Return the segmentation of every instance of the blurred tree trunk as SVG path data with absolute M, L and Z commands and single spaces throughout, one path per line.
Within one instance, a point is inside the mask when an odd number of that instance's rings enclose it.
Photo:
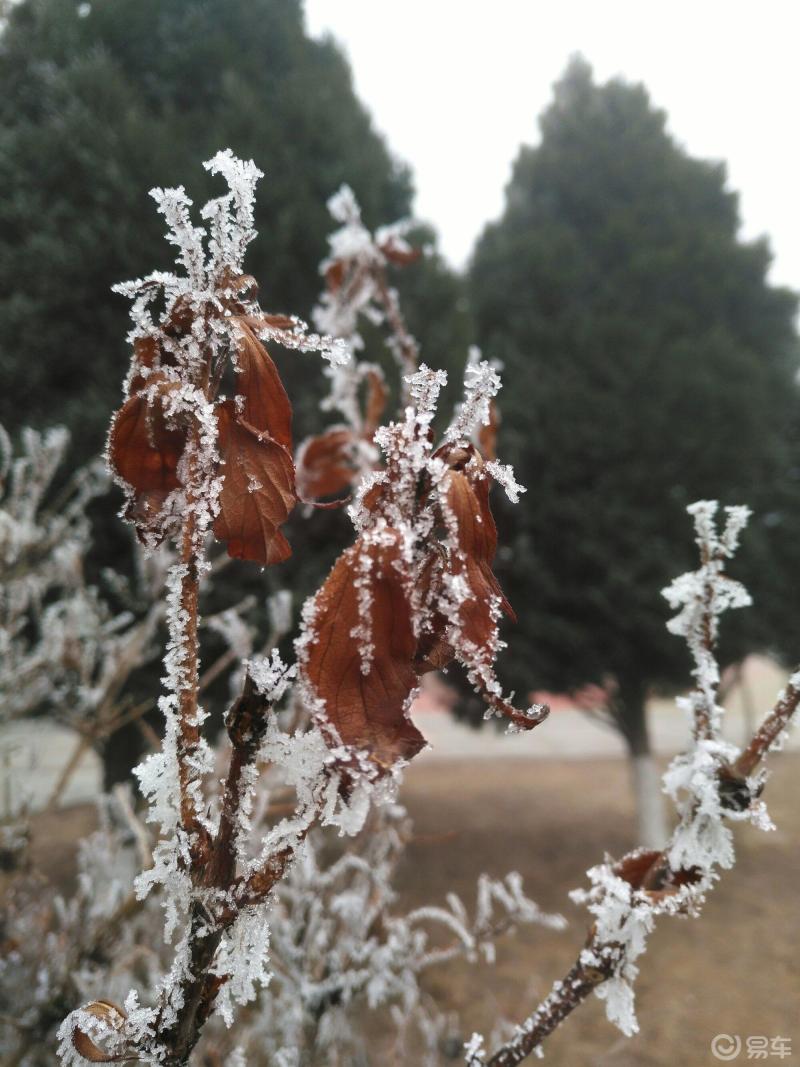
M 637 831 L 637 844 L 651 848 L 661 848 L 666 844 L 668 835 L 660 773 L 653 757 L 648 727 L 646 705 L 646 686 L 639 680 L 627 680 L 620 683 L 612 711 L 617 725 L 627 744 L 636 811 Z

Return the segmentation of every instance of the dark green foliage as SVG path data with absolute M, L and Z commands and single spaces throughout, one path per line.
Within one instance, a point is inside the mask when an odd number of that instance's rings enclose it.
M 694 564 L 686 503 L 703 497 L 750 504 L 756 512 L 735 570 L 748 581 L 757 605 L 726 625 L 728 659 L 760 647 L 797 656 L 800 640 L 793 583 L 800 563 L 800 482 L 795 295 L 765 281 L 770 259 L 766 241 L 740 241 L 737 197 L 726 189 L 724 166 L 691 159 L 674 143 L 643 88 L 616 81 L 597 87 L 585 62 L 576 59 L 556 88 L 555 100 L 542 119 L 540 146 L 522 149 L 514 167 L 503 218 L 487 228 L 476 249 L 470 280 L 478 333 L 486 353 L 505 362 L 500 450 L 530 490 L 517 508 L 500 508 L 507 552 L 499 571 L 521 621 L 507 628 L 509 669 L 518 685 L 565 689 L 614 676 L 634 704 L 645 688 L 685 685 L 689 663 L 680 642 L 663 628 L 668 612 L 658 593 L 673 576 Z
M 307 38 L 298 0 L 102 0 L 83 18 L 72 0 L 28 0 L 12 10 L 0 53 L 0 228 L 3 238 L 0 248 L 0 420 L 13 429 L 26 422 L 66 422 L 74 432 L 77 455 L 84 459 L 102 446 L 109 413 L 117 403 L 126 362 L 127 302 L 109 292 L 111 284 L 170 264 L 161 222 L 145 195 L 152 185 L 184 184 L 200 203 L 218 188 L 204 174 L 200 163 L 227 145 L 244 158 L 254 158 L 268 174 L 259 191 L 257 225 L 261 235 L 248 256 L 248 269 L 260 280 L 264 308 L 308 315 L 321 284 L 317 271 L 330 225 L 325 202 L 344 180 L 352 185 L 372 226 L 406 215 L 411 200 L 408 173 L 392 159 L 353 92 L 348 64 L 334 44 Z M 316 403 L 323 385 L 313 356 L 278 355 L 302 423 Z

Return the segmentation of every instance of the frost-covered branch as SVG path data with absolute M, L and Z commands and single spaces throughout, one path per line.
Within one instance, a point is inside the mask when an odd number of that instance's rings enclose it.
M 87 503 L 106 489 L 107 480 L 96 464 L 82 469 L 58 492 L 52 484 L 68 450 L 69 434 L 59 426 L 42 434 L 29 429 L 22 432 L 22 453 L 14 458 L 9 438 L 0 427 L 0 451 L 4 458 L 0 474 L 0 698 L 0 715 L 5 722 L 45 706 L 54 709 L 95 704 L 97 689 L 104 689 L 102 673 L 114 667 L 115 656 L 103 657 L 105 647 L 130 620 L 112 616 L 84 580 L 84 560 L 90 544 L 90 528 L 85 513 Z
M 251 970 L 240 972 L 241 988 L 225 983 L 215 1017 L 209 1020 L 197 1049 L 198 1062 L 332 1062 L 383 1062 L 383 1051 L 366 1052 L 364 1019 L 369 1012 L 389 1014 L 399 1043 L 414 1032 L 426 1049 L 423 1063 L 439 1067 L 438 1043 L 443 1023 L 420 980 L 434 966 L 459 957 L 471 962 L 493 962 L 495 941 L 522 925 L 535 923 L 559 929 L 564 920 L 544 913 L 524 893 L 517 874 L 498 880 L 479 877 L 474 911 L 470 914 L 458 898 L 448 898 L 446 907 L 419 908 L 404 916 L 399 910 L 393 875 L 412 837 L 410 821 L 402 806 L 391 804 L 371 812 L 367 825 L 345 852 L 329 857 L 322 832 L 312 829 L 298 857 L 275 888 L 269 909 L 269 987 L 262 990 L 264 952 L 255 952 L 258 927 L 247 935 L 243 926 L 237 951 L 250 952 Z M 94 1007 L 71 1018 L 77 1025 L 76 1051 L 91 1058 L 108 1045 L 110 1027 L 122 1039 L 130 1023 L 129 1008 L 121 1006 L 135 983 L 142 1005 L 155 1004 L 164 968 L 169 968 L 170 947 L 161 938 L 163 894 L 155 890 L 142 899 L 133 891 L 137 868 L 149 864 L 152 837 L 132 812 L 127 793 L 119 789 L 99 803 L 101 828 L 80 845 L 78 889 L 63 901 L 27 875 L 20 875 L 8 895 L 4 932 L 12 948 L 0 957 L 0 997 L 17 1019 L 13 1027 L 0 1016 L 0 1054 L 25 1067 L 51 1064 L 54 1035 L 62 1003 L 84 998 Z M 283 795 L 283 771 L 263 768 L 255 785 L 249 829 L 274 824 L 274 798 Z M 233 960 L 229 954 L 218 959 L 220 975 Z M 246 1003 L 237 1003 L 248 981 Z
M 572 892 L 573 899 L 585 903 L 595 919 L 586 944 L 569 973 L 554 985 L 550 994 L 518 1028 L 515 1037 L 491 1055 L 486 1054 L 483 1040 L 476 1034 L 465 1053 L 471 1067 L 511 1067 L 528 1058 L 592 991 L 605 1001 L 607 1016 L 628 1036 L 637 1031 L 633 986 L 650 933 L 660 915 L 699 915 L 706 896 L 719 879 L 720 870 L 732 868 L 735 856 L 730 822 L 746 820 L 766 831 L 774 827 L 760 798 L 766 779 L 766 772 L 756 773 L 763 758 L 776 748 L 800 702 L 800 671 L 795 673 L 743 753 L 720 738 L 722 708 L 717 705 L 719 670 L 715 655 L 719 617 L 727 610 L 751 603 L 744 586 L 725 575 L 724 564 L 734 553 L 750 512 L 743 507 L 727 508 L 723 528 L 716 530 L 716 502 L 701 501 L 688 509 L 694 520 L 701 567 L 677 579 L 663 593 L 677 614 L 668 624 L 670 631 L 685 638 L 694 659 L 695 691 L 679 701 L 694 727 L 691 749 L 675 758 L 664 776 L 664 788 L 676 803 L 679 821 L 664 851 L 637 849 L 615 863 L 607 861 L 589 870 L 590 889 Z
M 378 465 L 379 453 L 374 442 L 389 392 L 381 365 L 360 358 L 365 345 L 358 325 L 361 318 L 384 329 L 387 343 L 400 367 L 402 402 L 409 400 L 405 376 L 415 371 L 419 361 L 418 344 L 408 331 L 396 291 L 389 285 L 387 273 L 388 264 L 405 265 L 417 258 L 418 252 L 407 243 L 404 234 L 411 223 L 399 223 L 371 234 L 362 223 L 355 195 L 344 185 L 329 201 L 331 216 L 341 225 L 329 238 L 330 254 L 320 266 L 326 285 L 312 316 L 317 328 L 341 340 L 354 355 L 348 362 L 331 363 L 324 369 L 330 384 L 329 393 L 321 402 L 322 411 L 337 411 L 343 419 L 320 434 L 309 437 L 301 444 L 297 456 L 297 477 L 301 496 L 308 501 L 353 488 Z
M 364 346 L 358 330 L 358 321 L 361 316 L 376 324 L 386 323 L 389 330 L 387 344 L 404 376 L 413 373 L 418 365 L 418 345 L 406 326 L 395 290 L 389 284 L 386 271 L 388 264 L 404 265 L 414 261 L 420 254 L 407 243 L 405 236 L 411 224 L 408 220 L 384 227 L 372 235 L 363 224 L 359 206 L 351 189 L 344 184 L 328 203 L 331 216 L 342 225 L 329 238 L 330 254 L 321 267 L 327 286 L 314 313 L 314 323 L 323 333 L 346 339 L 356 351 Z M 338 400 L 349 392 L 347 386 L 339 391 L 334 377 L 332 397 Z M 344 415 L 349 418 L 351 404 L 345 400 Z
M 133 967 L 143 981 L 157 979 L 160 960 L 151 935 L 159 920 L 157 901 L 138 902 L 133 889 L 134 876 L 149 857 L 149 844 L 145 830 L 134 816 L 126 790 L 118 786 L 113 796 L 102 797 L 98 803 L 100 828 L 79 845 L 77 888 L 69 898 L 51 894 L 38 876 L 20 873 L 7 889 L 3 915 L 5 945 L 0 957 L 0 998 L 4 1011 L 16 1021 L 14 1027 L 0 1024 L 0 1051 L 4 1063 L 27 1065 L 52 1063 L 55 1031 L 63 1012 L 63 1005 L 82 999 L 116 998 L 128 989 Z

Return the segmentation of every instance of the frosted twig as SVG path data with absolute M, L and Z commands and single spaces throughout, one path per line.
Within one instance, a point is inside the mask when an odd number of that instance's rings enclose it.
M 608 861 L 588 871 L 592 887 L 572 893 L 573 899 L 586 903 L 596 919 L 586 945 L 566 977 L 555 983 L 548 997 L 524 1020 L 511 1040 L 487 1057 L 481 1040 L 473 1040 L 465 1052 L 469 1067 L 512 1067 L 541 1049 L 542 1043 L 593 991 L 605 1001 L 608 1016 L 627 1036 L 637 1031 L 633 986 L 648 937 L 659 915 L 699 914 L 707 893 L 719 879 L 719 870 L 731 867 L 734 861 L 732 837 L 726 821 L 748 819 L 764 830 L 772 827 L 759 798 L 766 778 L 753 776 L 759 764 L 778 741 L 800 704 L 800 671 L 796 672 L 742 754 L 719 739 L 720 710 L 716 701 L 719 673 L 714 655 L 719 617 L 725 610 L 750 603 L 746 590 L 723 573 L 723 562 L 732 556 L 749 513 L 746 508 L 728 508 L 725 528 L 718 534 L 713 521 L 717 506 L 714 502 L 699 502 L 688 509 L 695 521 L 701 569 L 677 579 L 664 593 L 672 606 L 682 610 L 669 624 L 670 631 L 685 637 L 694 658 L 697 689 L 686 703 L 695 720 L 692 749 L 674 760 L 665 777 L 665 790 L 676 800 L 680 819 L 664 851 L 635 850 L 616 863 Z

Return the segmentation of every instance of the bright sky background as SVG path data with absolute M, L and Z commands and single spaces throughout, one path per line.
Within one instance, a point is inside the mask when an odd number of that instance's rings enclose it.
M 504 188 L 520 144 L 538 140 L 537 118 L 550 99 L 552 83 L 561 75 L 572 52 L 579 51 L 588 59 L 600 81 L 618 74 L 646 85 L 654 102 L 667 111 L 671 133 L 695 156 L 727 160 L 730 187 L 740 192 L 745 236 L 769 234 L 775 256 L 772 280 L 800 288 L 800 0 L 674 0 L 670 4 L 648 0 L 347 0 L 306 0 L 307 23 L 314 36 L 329 31 L 345 48 L 353 68 L 357 91 L 396 154 L 412 165 L 417 190 L 416 215 L 432 222 L 440 233 L 442 249 L 454 265 L 462 266 L 484 223 L 501 213 Z

